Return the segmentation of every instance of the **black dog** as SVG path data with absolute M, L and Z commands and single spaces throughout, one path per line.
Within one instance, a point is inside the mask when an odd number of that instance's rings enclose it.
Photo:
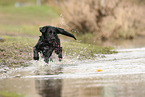
M 43 26 L 45 27 L 40 27 L 39 29 L 42 34 L 40 37 L 40 39 L 39 39 L 37 44 L 33 47 L 34 57 L 33 56 L 34 60 L 39 60 L 39 54 L 38 54 L 39 52 L 43 54 L 44 60 L 47 64 L 48 63 L 53 51 L 55 51 L 55 52 L 58 56 L 59 57 L 59 61 L 61 61 L 62 57 L 62 47 L 60 45 L 60 39 L 59 39 L 57 34 L 60 34 L 68 36 L 74 38 L 76 40 L 75 36 L 72 34 L 71 34 L 63 29 L 61 28 L 50 26 Z

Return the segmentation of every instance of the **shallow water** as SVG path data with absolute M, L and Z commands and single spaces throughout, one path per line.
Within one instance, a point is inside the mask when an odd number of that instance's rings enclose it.
M 22 94 L 26 96 L 27 97 L 144 97 L 145 93 L 145 48 L 135 48 L 133 49 L 123 49 L 117 50 L 120 52 L 116 54 L 106 55 L 105 56 L 107 57 L 103 58 L 97 58 L 93 61 L 89 60 L 84 62 L 73 59 L 70 59 L 64 58 L 63 62 L 55 62 L 48 64 L 46 64 L 41 60 L 37 62 L 35 61 L 31 61 L 26 67 L 10 68 L 4 66 L 0 66 L 0 91 L 11 92 L 12 92 L 16 93 L 20 95 Z

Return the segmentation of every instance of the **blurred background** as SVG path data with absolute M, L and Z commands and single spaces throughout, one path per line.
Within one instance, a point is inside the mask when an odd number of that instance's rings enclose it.
M 108 94 L 112 97 L 144 97 L 144 72 L 144 63 L 145 54 L 143 53 L 145 49 L 143 48 L 131 50 L 123 50 L 115 55 L 118 51 L 115 51 L 113 47 L 116 46 L 121 46 L 122 48 L 126 48 L 145 47 L 145 0 L 0 0 L 0 80 L 0 97 L 25 97 L 23 96 L 18 96 L 15 94 L 28 94 L 53 95 L 50 97 L 54 97 L 53 94 L 59 97 L 61 92 L 65 96 L 70 95 L 73 97 L 80 94 L 83 97 L 90 95 L 93 97 L 97 95 L 100 97 L 109 97 Z M 41 65 L 42 61 L 34 64 L 34 69 L 31 63 L 33 60 L 33 46 L 37 43 L 38 39 L 41 34 L 39 31 L 39 26 L 50 25 L 64 28 L 66 30 L 72 33 L 76 36 L 78 40 L 76 41 L 70 38 L 60 36 L 61 42 L 63 49 L 64 65 L 60 66 L 54 63 L 53 65 L 63 70 L 63 71 L 56 69 L 56 73 L 52 68 L 52 73 L 49 73 L 49 65 L 46 69 L 46 67 Z M 57 76 L 57 73 L 72 74 L 87 74 L 87 76 L 97 74 L 96 70 L 103 70 L 103 73 L 98 74 L 97 73 L 98 77 L 86 77 L 83 79 L 58 79 L 54 77 L 54 81 L 46 77 L 38 79 L 33 77 L 33 75 L 31 79 L 31 73 L 36 73 L 36 76 L 43 75 L 47 74 L 49 77 L 49 74 L 53 76 L 53 71 Z M 23 75 L 30 76 L 30 78 L 24 80 Z M 7 91 L 14 92 L 9 94 Z M 41 97 L 39 96 L 31 96 L 34 97 Z M 107 55 L 112 53 L 114 55 Z M 36 70 L 40 68 L 40 71 Z M 116 76 L 112 76 L 113 73 Z M 121 73 L 125 76 L 120 75 Z M 111 74 L 111 76 L 107 75 Z M 9 95 L 11 96 L 4 96 Z
M 48 25 L 59 26 L 64 28 L 70 31 L 76 35 L 83 42 L 88 42 L 90 43 L 98 41 L 115 40 L 121 39 L 130 40 L 137 38 L 141 36 L 145 36 L 145 16 L 144 18 L 145 12 L 145 0 L 90 0 L 80 0 L 78 3 L 78 0 L 1 0 L 0 3 L 0 35 L 10 35 L 33 36 L 37 36 L 40 34 L 38 30 L 39 26 Z

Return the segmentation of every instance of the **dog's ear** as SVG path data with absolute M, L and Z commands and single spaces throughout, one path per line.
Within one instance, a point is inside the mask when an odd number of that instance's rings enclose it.
M 39 27 L 39 29 L 41 33 L 45 33 L 47 29 L 47 27 L 43 26 L 45 27 Z
M 61 28 L 58 28 L 57 26 L 58 33 L 56 34 L 60 34 L 68 36 L 74 38 L 76 40 L 77 40 L 74 35 L 68 32 Z

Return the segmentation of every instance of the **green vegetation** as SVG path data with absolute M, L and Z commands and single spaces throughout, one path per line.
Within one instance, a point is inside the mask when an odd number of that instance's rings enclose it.
M 94 55 L 97 54 L 109 54 L 116 53 L 118 52 L 114 51 L 112 47 L 101 47 L 94 45 L 90 44 L 86 44 L 73 42 L 63 42 L 62 45 L 64 47 L 63 49 L 66 55 L 69 55 L 70 57 L 74 57 L 74 56 L 78 58 L 80 60 L 90 59 L 94 59 L 96 57 L 98 57 Z
M 31 4 L 35 4 L 36 2 L 36 0 L 0 0 L 0 5 L 3 6 L 11 6 L 15 4 L 17 2 L 24 3 L 29 2 Z
M 6 41 L 2 43 L 0 43 L 0 53 L 1 57 L 0 62 L 2 64 L 4 64 L 11 67 L 16 66 L 24 65 L 26 63 L 31 60 L 32 60 L 32 51 L 33 47 L 36 43 L 38 39 L 34 38 L 25 37 L 11 36 L 4 36 L 2 37 L 6 39 Z M 63 50 L 63 55 L 69 56 L 71 58 L 75 58 L 75 57 L 81 60 L 86 59 L 91 59 L 93 60 L 96 56 L 93 54 L 110 54 L 115 53 L 117 52 L 112 50 L 114 49 L 110 47 L 100 47 L 93 45 L 89 44 L 85 44 L 73 42 L 62 42 Z
M 0 35 L 4 34 L 5 35 L 21 35 L 34 36 L 38 36 L 39 34 L 38 30 L 39 26 L 46 25 L 51 25 L 53 20 L 58 18 L 58 14 L 56 13 L 54 9 L 48 6 L 33 6 L 21 7 L 17 8 L 12 6 L 0 6 L 0 16 L 1 20 L 0 25 Z
M 37 41 L 35 43 L 35 40 L 30 38 L 24 37 L 16 37 L 8 36 L 4 36 L 2 37 L 6 39 L 6 41 L 2 43 L 0 43 L 0 53 L 1 57 L 0 61 L 2 65 L 3 64 L 9 66 L 15 66 L 20 65 L 18 66 L 22 65 L 29 60 L 33 59 L 32 58 L 32 48 L 35 44 Z
M 15 93 L 11 92 L 0 91 L 0 97 L 26 97 L 23 95 L 19 95 Z

